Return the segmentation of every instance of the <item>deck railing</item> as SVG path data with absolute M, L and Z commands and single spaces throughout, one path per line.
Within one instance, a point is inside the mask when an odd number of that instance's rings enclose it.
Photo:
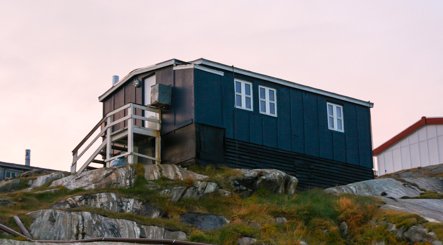
M 81 172 L 87 168 L 91 163 L 100 163 L 109 168 L 111 161 L 121 157 L 127 157 L 128 163 L 133 164 L 135 156 L 151 160 L 158 164 L 161 162 L 161 139 L 160 135 L 161 125 L 161 111 L 158 109 L 131 103 L 129 103 L 105 115 L 81 141 L 72 151 L 73 157 L 71 168 L 71 173 Z M 137 134 L 155 138 L 155 156 L 153 157 L 138 153 L 134 151 L 134 135 Z M 113 150 L 112 146 L 115 141 L 125 138 L 126 136 L 127 152 L 122 151 L 117 155 L 112 155 Z M 98 144 L 100 138 L 102 141 L 92 154 L 88 157 L 77 172 L 77 164 L 94 145 Z M 154 118 L 135 114 L 135 108 L 145 112 L 153 112 Z M 126 116 L 114 119 L 115 114 L 127 110 Z M 127 126 L 120 130 L 113 130 L 114 126 L 124 124 Z M 100 160 L 94 159 L 101 153 L 105 153 L 104 160 Z M 136 125 L 135 120 L 140 120 L 144 126 Z M 85 146 L 88 141 L 89 143 Z

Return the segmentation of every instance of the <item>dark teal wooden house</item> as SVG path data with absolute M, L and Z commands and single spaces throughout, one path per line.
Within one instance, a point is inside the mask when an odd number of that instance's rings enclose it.
M 240 168 L 276 168 L 298 177 L 302 188 L 333 186 L 373 178 L 373 171 L 370 110 L 372 103 L 337 94 L 239 68 L 203 59 L 188 62 L 172 59 L 152 66 L 134 70 L 98 98 L 103 104 L 103 117 L 101 128 L 107 131 L 101 135 L 103 141 L 101 150 L 96 152 L 105 160 L 92 159 L 92 163 L 108 165 L 119 156 L 126 157 L 129 162 L 149 162 L 183 164 L 214 164 Z M 156 106 L 154 97 L 158 96 L 159 85 L 162 90 L 170 90 L 170 102 Z M 140 128 L 130 139 L 119 140 L 110 136 L 125 133 L 129 127 L 129 133 Z M 140 133 L 142 128 L 149 128 L 148 124 L 156 124 L 157 134 L 148 135 Z M 129 104 L 134 105 L 133 109 L 115 111 Z M 126 117 L 133 121 L 120 120 Z M 151 93 L 154 88 L 157 94 Z

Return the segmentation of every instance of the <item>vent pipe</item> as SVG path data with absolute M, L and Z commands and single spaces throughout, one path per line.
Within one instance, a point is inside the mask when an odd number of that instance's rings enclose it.
M 112 84 L 113 86 L 119 82 L 119 76 L 117 75 L 113 75 L 112 78 Z
M 25 166 L 30 166 L 31 155 L 31 151 L 30 149 L 26 149 L 25 154 Z

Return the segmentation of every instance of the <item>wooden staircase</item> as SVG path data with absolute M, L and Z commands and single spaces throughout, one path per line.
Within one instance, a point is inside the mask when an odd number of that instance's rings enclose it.
M 73 149 L 73 159 L 71 167 L 71 173 L 79 173 L 85 170 L 98 168 L 90 164 L 103 167 L 110 167 L 112 161 L 121 158 L 127 158 L 128 164 L 133 164 L 136 157 L 147 159 L 159 164 L 161 163 L 161 110 L 132 103 L 129 103 L 109 113 L 99 121 L 80 143 Z M 134 149 L 142 146 L 135 145 L 136 139 L 151 138 L 155 141 L 155 146 L 154 156 L 149 156 L 135 151 Z M 117 118 L 117 113 L 121 112 L 126 110 L 125 116 Z M 145 117 L 146 112 L 152 112 L 156 117 Z M 81 166 L 77 171 L 77 165 Z M 135 108 L 139 112 L 143 113 L 136 113 Z

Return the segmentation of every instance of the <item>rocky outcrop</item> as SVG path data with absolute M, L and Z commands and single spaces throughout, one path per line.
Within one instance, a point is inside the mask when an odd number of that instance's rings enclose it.
M 183 186 L 179 186 L 162 190 L 160 193 L 161 195 L 169 197 L 173 202 L 176 202 L 184 198 L 198 199 L 199 198 L 207 194 L 215 192 L 220 190 L 218 185 L 216 183 L 212 182 L 197 181 L 193 186 L 187 187 Z
M 107 210 L 112 212 L 127 213 L 132 213 L 143 216 L 151 218 L 165 217 L 166 213 L 154 206 L 136 199 L 131 198 L 127 198 L 121 197 L 114 193 L 98 193 L 96 194 L 90 194 L 75 196 L 69 198 L 65 200 L 59 202 L 54 205 L 53 204 L 53 208 L 60 209 L 78 208 L 80 207 L 97 208 Z
M 57 179 L 59 179 L 65 177 L 65 174 L 61 172 L 55 172 L 45 175 L 38 176 L 35 180 L 31 181 L 31 188 L 35 188 L 43 186 Z
M 22 189 L 27 187 L 27 185 L 23 185 L 19 178 L 14 178 L 16 179 L 4 180 L 0 181 L 0 192 L 10 192 Z
M 184 213 L 180 218 L 182 222 L 193 226 L 204 231 L 209 231 L 220 228 L 229 223 L 229 222 L 226 218 L 222 216 L 209 214 L 195 213 Z
M 343 193 L 347 193 L 356 195 L 371 196 L 382 196 L 394 198 L 396 199 L 404 197 L 418 197 L 422 192 L 420 189 L 413 185 L 401 182 L 397 180 L 390 178 L 383 178 L 379 179 L 376 179 L 357 182 L 346 185 L 328 188 L 325 191 L 329 193 L 335 193 L 333 194 Z
M 30 213 L 29 216 L 34 219 L 30 227 L 30 232 L 34 239 L 39 240 L 75 240 L 102 237 L 114 237 L 137 238 L 162 239 L 169 239 L 186 240 L 186 234 L 181 231 L 174 231 L 168 230 L 162 227 L 141 225 L 129 220 L 108 218 L 100 215 L 87 212 L 70 212 L 51 209 L 46 210 L 42 210 Z
M 72 175 L 53 181 L 50 186 L 52 187 L 61 186 L 71 190 L 81 188 L 88 190 L 89 189 L 108 188 L 125 187 L 129 187 L 133 184 L 135 177 L 135 173 L 134 169 L 130 166 L 123 166 L 125 167 L 107 168 L 101 168 L 89 171 L 85 171 L 77 175 Z
M 232 185 L 236 191 L 245 195 L 250 195 L 258 189 L 262 188 L 268 190 L 273 193 L 283 194 L 287 194 L 291 195 L 295 193 L 298 182 L 298 179 L 295 177 L 287 174 L 282 171 L 274 169 L 239 169 L 241 176 L 232 179 Z
M 149 164 L 144 166 L 145 171 L 144 175 L 147 180 L 155 180 L 159 179 L 163 177 L 172 180 L 184 180 L 188 179 L 195 180 L 203 180 L 208 178 L 207 176 L 196 173 L 183 168 L 173 164 L 161 164 L 159 165 Z
M 443 222 L 443 199 L 406 199 L 394 200 L 387 198 L 383 198 L 384 203 L 386 204 L 381 207 L 386 209 L 390 209 L 418 214 L 429 221 L 434 221 Z
M 420 189 L 424 191 L 434 192 L 443 194 L 443 177 L 409 177 L 401 179 L 404 182 L 406 182 L 416 186 Z

